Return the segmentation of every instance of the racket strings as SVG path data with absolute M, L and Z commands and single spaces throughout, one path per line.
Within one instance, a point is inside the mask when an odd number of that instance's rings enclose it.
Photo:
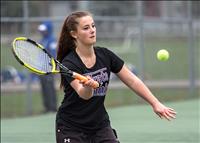
M 23 62 L 40 71 L 47 72 L 51 72 L 52 68 L 51 59 L 43 50 L 36 45 L 33 44 L 27 41 L 16 41 L 15 46 L 15 51 L 17 55 Z

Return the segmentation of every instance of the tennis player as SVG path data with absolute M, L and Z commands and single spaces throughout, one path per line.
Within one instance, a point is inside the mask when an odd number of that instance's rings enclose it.
M 169 108 L 164 105 L 156 98 L 142 81 L 128 69 L 123 60 L 110 50 L 104 47 L 94 46 L 96 42 L 96 27 L 91 13 L 83 11 L 72 12 L 65 20 L 60 35 L 58 43 L 57 59 L 68 68 L 83 75 L 87 76 L 88 81 L 84 82 L 61 74 L 61 87 L 63 87 L 65 95 L 61 105 L 57 113 L 56 122 L 56 137 L 57 143 L 119 143 L 114 129 L 112 129 L 108 114 L 105 109 L 104 102 L 109 83 L 109 80 L 111 72 L 115 73 L 129 88 L 147 101 L 152 107 L 154 112 L 161 118 L 165 118 L 168 120 L 174 119 L 177 113 L 171 108 Z M 93 81 L 98 81 L 101 86 L 97 88 L 93 89 L 95 82 Z

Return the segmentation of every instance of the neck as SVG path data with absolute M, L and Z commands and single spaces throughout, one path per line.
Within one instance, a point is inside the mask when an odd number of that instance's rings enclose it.
M 84 57 L 91 57 L 94 53 L 93 45 L 91 46 L 77 46 L 76 48 L 76 52 L 77 52 L 79 56 Z
M 83 46 L 81 47 L 77 46 L 76 51 L 76 52 L 79 56 L 82 61 L 87 68 L 91 68 L 96 62 L 96 57 L 93 46 L 87 47 L 88 46 Z

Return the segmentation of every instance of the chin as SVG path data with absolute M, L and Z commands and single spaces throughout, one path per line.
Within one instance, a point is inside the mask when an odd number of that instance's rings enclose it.
M 89 44 L 94 45 L 96 42 L 96 40 L 89 42 Z
M 96 40 L 94 40 L 93 43 L 94 45 L 96 42 Z
M 86 40 L 88 41 L 84 43 L 87 45 L 94 45 L 96 43 L 96 39 L 89 39 L 91 40 Z

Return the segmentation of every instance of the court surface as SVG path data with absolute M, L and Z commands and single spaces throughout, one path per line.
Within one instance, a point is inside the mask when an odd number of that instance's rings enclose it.
M 176 119 L 172 121 L 163 120 L 156 116 L 153 112 L 151 106 L 147 105 L 142 105 L 126 106 L 114 108 L 109 108 L 108 112 L 112 121 L 112 126 L 117 130 L 119 138 L 122 143 L 200 143 L 200 117 L 199 119 L 200 111 L 200 99 L 195 100 L 191 100 L 179 102 L 168 102 L 164 103 L 164 104 L 173 108 L 178 112 Z M 55 120 L 55 114 L 46 114 L 42 115 L 22 118 L 12 119 L 5 119 L 1 120 L 1 143 L 55 143 L 55 136 L 54 132 Z

